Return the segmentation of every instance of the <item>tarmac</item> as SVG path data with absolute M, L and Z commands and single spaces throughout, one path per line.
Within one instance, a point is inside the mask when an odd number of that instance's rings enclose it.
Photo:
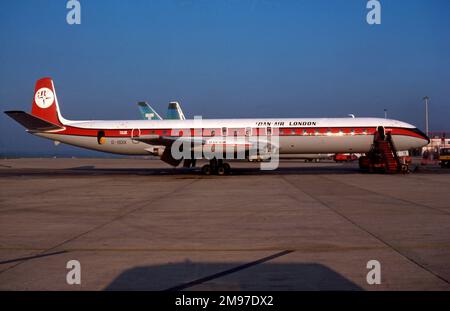
M 0 290 L 326 290 L 450 290 L 450 169 L 443 169 L 436 166 L 420 168 L 415 173 L 394 175 L 361 173 L 355 163 L 336 164 L 332 162 L 306 163 L 299 161 L 283 161 L 277 171 L 260 171 L 258 164 L 245 162 L 231 163 L 233 170 L 231 176 L 202 176 L 198 169 L 174 169 L 160 161 L 140 158 L 94 159 L 25 158 L 0 160 Z M 81 284 L 68 285 L 66 278 L 71 269 L 66 267 L 69 260 L 77 260 L 81 267 Z M 369 284 L 366 276 L 372 272 L 371 259 L 380 263 L 380 284 Z

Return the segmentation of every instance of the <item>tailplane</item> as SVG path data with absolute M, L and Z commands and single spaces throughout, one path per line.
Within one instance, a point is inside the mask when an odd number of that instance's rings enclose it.
M 57 125 L 47 121 L 23 111 L 5 111 L 6 114 L 15 120 L 23 126 L 30 132 L 42 132 L 60 130 L 65 128 L 61 125 Z
M 51 131 L 63 129 L 65 120 L 60 113 L 54 85 L 51 78 L 42 78 L 36 82 L 32 105 L 32 109 L 31 114 L 23 111 L 5 111 L 6 114 L 22 125 L 29 131 L 37 132 L 46 131 Z

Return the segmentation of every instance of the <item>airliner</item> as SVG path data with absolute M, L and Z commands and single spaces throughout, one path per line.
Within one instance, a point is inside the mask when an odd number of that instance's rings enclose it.
M 184 160 L 184 167 L 194 166 L 198 156 L 181 158 L 174 155 L 173 147 L 178 142 L 187 140 L 210 150 L 225 148 L 229 150 L 245 149 L 244 155 L 248 157 L 255 149 L 258 156 L 278 154 L 343 153 L 369 153 L 374 147 L 374 137 L 388 134 L 398 151 L 422 147 L 429 143 L 428 137 L 413 125 L 397 120 L 378 118 L 277 118 L 182 120 L 117 120 L 113 121 L 99 120 L 81 121 L 67 120 L 62 116 L 52 79 L 47 77 L 36 81 L 31 114 L 23 111 L 5 111 L 5 113 L 26 128 L 26 131 L 36 136 L 83 148 L 110 153 L 128 155 L 154 155 L 172 166 L 177 166 Z M 202 173 L 223 175 L 230 172 L 230 164 L 225 162 L 225 158 L 219 156 L 211 158 L 200 152 L 200 158 L 206 158 L 210 162 L 202 167 Z M 264 137 L 263 141 L 268 142 L 263 150 L 254 139 Z

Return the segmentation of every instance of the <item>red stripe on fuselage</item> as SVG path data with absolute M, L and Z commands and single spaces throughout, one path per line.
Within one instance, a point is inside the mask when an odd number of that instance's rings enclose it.
M 179 136 L 183 136 L 187 129 L 171 129 L 167 128 L 155 129 L 91 129 L 75 127 L 66 125 L 64 130 L 57 133 L 63 135 L 97 137 L 99 131 L 104 131 L 105 137 L 118 138 L 126 138 L 137 137 L 140 130 L 140 135 Z M 376 127 L 299 127 L 293 128 L 272 128 L 272 135 L 277 134 L 280 136 L 316 136 L 341 135 L 345 136 L 362 135 L 374 135 L 376 131 Z M 205 128 L 201 129 L 190 129 L 190 136 L 218 137 L 222 137 L 222 128 Z M 423 139 L 427 139 L 412 129 L 396 127 L 392 128 L 387 127 L 385 130 L 393 135 L 408 136 Z M 253 136 L 260 135 L 265 135 L 266 128 L 251 128 Z M 228 129 L 228 133 L 227 137 L 234 137 L 234 131 L 237 131 L 237 136 L 243 136 L 242 129 Z M 215 135 L 211 135 L 214 130 Z

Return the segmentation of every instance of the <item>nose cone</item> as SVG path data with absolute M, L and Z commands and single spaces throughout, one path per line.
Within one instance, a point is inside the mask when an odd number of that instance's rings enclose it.
M 420 130 L 417 128 L 415 128 L 411 130 L 413 131 L 413 132 L 423 140 L 423 144 L 419 147 L 422 147 L 429 144 L 430 142 L 430 140 L 428 136 Z
M 423 132 L 419 129 L 413 125 L 402 121 L 396 120 L 389 120 L 387 121 L 391 123 L 389 125 L 394 127 L 399 128 L 405 129 L 408 133 L 407 136 L 414 138 L 411 146 L 407 148 L 419 148 L 427 145 L 431 142 L 430 141 L 429 137 Z

